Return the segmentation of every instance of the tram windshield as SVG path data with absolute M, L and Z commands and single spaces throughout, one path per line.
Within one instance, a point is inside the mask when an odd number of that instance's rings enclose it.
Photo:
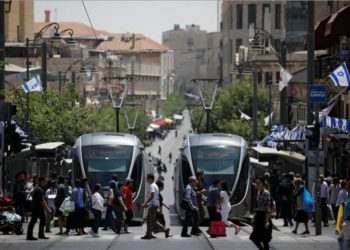
M 208 188 L 215 179 L 219 179 L 227 182 L 230 189 L 232 188 L 234 179 L 236 174 L 238 170 L 240 158 L 240 148 L 232 146 L 217 146 L 197 146 L 191 148 L 191 153 L 194 167 L 196 172 L 200 171 L 204 171 L 205 175 L 204 185 Z
M 130 167 L 132 157 L 133 147 L 131 146 L 109 145 L 94 145 L 92 146 L 83 146 L 82 150 L 83 158 L 83 162 L 85 171 L 90 180 L 90 183 L 100 183 L 104 186 L 108 185 L 108 183 L 112 174 L 118 174 L 118 179 L 123 180 L 126 178 Z

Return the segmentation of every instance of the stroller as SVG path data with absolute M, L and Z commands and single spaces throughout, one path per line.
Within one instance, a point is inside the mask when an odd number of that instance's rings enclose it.
M 22 217 L 14 212 L 14 210 L 12 206 L 10 206 L 11 202 L 11 200 L 7 198 L 1 199 L 0 197 L 0 231 L 4 234 L 11 234 L 15 233 L 17 235 L 22 235 L 23 233 L 23 228 Z

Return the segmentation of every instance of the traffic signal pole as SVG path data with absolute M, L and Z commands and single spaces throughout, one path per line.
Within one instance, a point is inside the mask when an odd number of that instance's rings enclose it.
M 311 172 L 310 159 L 310 150 L 308 146 L 305 150 L 305 155 L 307 160 L 306 171 L 307 175 L 306 178 L 309 182 L 309 188 L 314 182 L 315 186 L 315 194 L 316 210 L 315 223 L 316 235 L 322 235 L 321 220 L 322 215 L 321 212 L 320 182 L 319 178 L 320 174 L 319 154 L 320 156 L 319 147 L 319 137 L 315 136 L 313 138 L 315 146 L 315 154 L 314 171 Z M 307 45 L 307 70 L 307 85 L 310 86 L 314 84 L 315 70 L 315 64 L 314 60 L 315 52 L 315 43 L 314 22 L 314 18 L 315 4 L 314 0 L 310 0 L 308 3 L 308 22 Z M 307 102 L 307 125 L 313 125 L 313 111 L 315 111 L 315 129 L 319 129 L 319 117 L 318 110 L 314 110 L 313 104 L 311 104 L 308 95 Z M 306 145 L 309 146 L 310 144 L 310 140 Z M 310 176 L 313 172 L 315 174 Z M 319 134 L 317 130 L 317 135 Z
M 5 70 L 4 72 L 5 66 L 5 3 L 4 1 L 0 1 L 0 101 L 1 101 L 5 100 L 5 96 L 4 92 L 5 88 Z

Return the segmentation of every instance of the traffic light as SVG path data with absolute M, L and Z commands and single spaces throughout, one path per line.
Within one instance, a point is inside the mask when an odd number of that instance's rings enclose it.
M 22 144 L 22 139 L 19 133 L 17 132 L 16 131 L 16 126 L 15 124 L 8 123 L 5 127 L 5 132 L 4 151 L 8 153 L 17 153 L 26 147 Z
M 320 123 L 317 122 L 315 125 L 310 125 L 306 126 L 306 139 L 308 139 L 309 143 L 309 149 L 314 149 L 318 148 L 320 141 Z

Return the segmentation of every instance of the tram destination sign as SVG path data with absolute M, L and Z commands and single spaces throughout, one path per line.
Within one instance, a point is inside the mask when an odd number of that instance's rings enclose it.
M 309 102 L 312 103 L 317 103 L 319 104 L 328 102 L 327 101 L 327 87 L 322 85 L 310 85 L 312 86 L 308 86 L 308 94 Z

